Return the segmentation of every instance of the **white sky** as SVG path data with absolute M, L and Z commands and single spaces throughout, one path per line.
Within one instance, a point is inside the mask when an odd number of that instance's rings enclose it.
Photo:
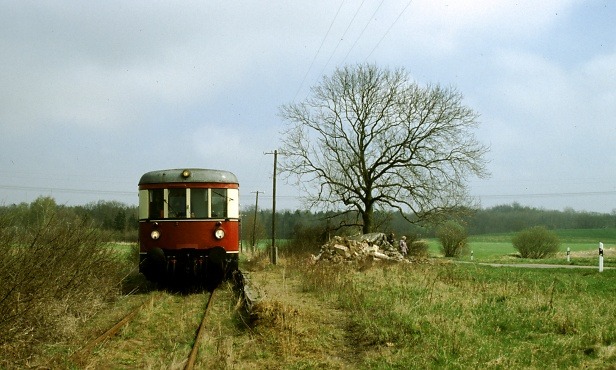
M 52 195 L 59 204 L 81 204 L 101 200 L 114 200 L 137 205 L 137 183 L 142 173 L 155 169 L 197 167 L 229 169 L 241 179 L 242 206 L 254 205 L 255 191 L 261 191 L 260 206 L 271 208 L 273 157 L 264 153 L 278 149 L 284 124 L 277 115 L 280 105 L 305 99 L 310 88 L 339 65 L 369 62 L 382 67 L 403 67 L 419 82 L 454 86 L 464 94 L 466 104 L 482 115 L 476 138 L 492 147 L 488 156 L 490 179 L 470 181 L 471 191 L 485 207 L 514 202 L 542 208 L 611 212 L 616 206 L 616 2 L 609 0 L 507 0 L 323 1 L 33 1 L 0 1 L 0 205 L 31 201 L 42 195 Z M 278 179 L 278 209 L 299 209 L 298 191 Z

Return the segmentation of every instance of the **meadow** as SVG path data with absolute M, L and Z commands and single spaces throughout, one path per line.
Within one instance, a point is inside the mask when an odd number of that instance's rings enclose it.
M 462 369 L 483 367 L 493 369 L 527 369 L 560 368 L 616 369 L 616 268 L 599 273 L 596 269 L 537 269 L 484 266 L 481 262 L 519 263 L 528 262 L 516 257 L 511 241 L 512 234 L 493 234 L 470 237 L 470 245 L 474 252 L 474 263 L 455 263 L 469 260 L 469 254 L 456 260 L 440 257 L 436 240 L 430 240 L 430 258 L 409 263 L 366 260 L 351 264 L 312 263 L 307 255 L 289 253 L 283 241 L 278 265 L 271 265 L 265 253 L 242 256 L 241 268 L 262 283 L 268 299 L 257 321 L 250 323 L 237 315 L 235 302 L 223 308 L 211 339 L 212 366 L 222 368 L 273 368 L 296 369 L 321 368 L 356 369 Z M 125 310 L 127 302 L 143 299 L 133 288 L 143 282 L 143 277 L 136 272 L 137 256 L 136 243 L 113 243 L 102 249 L 114 251 L 113 261 L 127 261 L 122 267 L 121 297 L 99 300 L 98 315 L 81 293 L 73 296 L 91 308 L 59 317 L 56 325 L 73 323 L 62 337 L 47 339 L 42 337 L 27 348 L 40 356 L 39 364 L 49 363 L 45 357 L 60 358 L 60 363 L 100 326 L 113 321 L 112 314 Z M 552 259 L 532 262 L 567 264 L 564 252 L 568 245 L 572 251 L 572 263 L 596 265 L 598 241 L 602 241 L 606 246 L 605 266 L 616 266 L 616 229 L 557 231 L 562 242 L 561 252 Z M 157 325 L 148 329 L 150 338 L 167 338 L 165 343 L 181 352 L 176 336 L 192 334 L 192 326 L 180 331 L 178 327 Z M 101 352 L 101 361 L 145 356 L 124 345 Z M 163 367 L 171 362 L 153 350 L 147 367 Z M 130 327 L 124 331 L 129 346 L 147 337 Z M 162 305 L 157 316 L 177 315 L 177 305 Z M 7 368 L 18 368 L 31 358 L 19 363 L 1 362 Z M 8 339 L 5 343 L 4 354 L 14 353 L 18 349 L 6 347 Z M 180 317 L 195 316 L 184 307 Z M 174 302 L 181 297 L 168 297 Z
M 475 253 L 474 263 L 459 264 L 455 262 L 469 259 L 468 255 L 455 259 L 443 258 L 439 253 L 437 240 L 430 240 L 430 258 L 409 263 L 365 260 L 354 264 L 308 263 L 306 258 L 283 253 L 277 266 L 268 265 L 267 259 L 255 275 L 267 273 L 266 288 L 285 291 L 279 295 L 270 291 L 271 306 L 268 314 L 277 318 L 280 323 L 274 328 L 253 327 L 253 332 L 259 337 L 254 346 L 262 355 L 260 365 L 292 369 L 316 368 L 401 369 L 546 369 L 616 369 L 616 269 L 554 269 L 482 266 L 481 262 L 517 263 L 524 262 L 567 264 L 564 252 L 568 245 L 573 252 L 572 263 L 596 265 L 598 241 L 602 241 L 607 249 L 605 262 L 614 266 L 616 237 L 614 230 L 558 230 L 562 245 L 558 255 L 548 260 L 528 261 L 515 257 L 510 234 L 473 236 L 469 242 Z M 293 281 L 301 286 L 299 295 L 292 292 Z M 250 360 L 238 352 L 239 361 Z M 315 317 L 312 311 L 323 312 Z
M 553 231 L 558 235 L 561 242 L 560 249 L 557 254 L 545 259 L 536 260 L 519 258 L 511 241 L 515 233 L 490 234 L 470 236 L 468 240 L 468 250 L 458 259 L 470 262 L 472 250 L 472 260 L 476 262 L 493 263 L 533 263 L 590 266 L 598 266 L 598 254 L 599 242 L 604 243 L 604 267 L 616 267 L 616 229 L 566 229 Z M 439 242 L 435 239 L 428 239 L 430 247 L 429 252 L 432 257 L 442 257 L 439 248 Z M 570 251 L 570 260 L 567 262 L 567 247 Z
M 354 352 L 358 358 L 357 367 L 371 369 L 436 368 L 459 369 L 486 367 L 503 369 L 584 368 L 616 368 L 616 306 L 613 300 L 616 295 L 616 270 L 600 272 L 587 270 L 498 268 L 473 264 L 460 265 L 442 260 L 436 263 L 371 265 L 355 267 L 318 265 L 301 271 L 305 291 L 317 295 L 346 312 L 348 337 L 354 338 Z

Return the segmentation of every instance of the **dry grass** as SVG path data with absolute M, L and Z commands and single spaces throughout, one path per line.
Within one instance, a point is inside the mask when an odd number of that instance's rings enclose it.
M 76 336 L 80 326 L 116 297 L 120 290 L 120 280 L 125 272 L 123 263 L 119 263 L 113 252 L 104 246 L 104 242 L 99 233 L 78 220 L 63 219 L 60 214 L 51 213 L 27 228 L 21 226 L 14 220 L 5 218 L 0 221 L 0 323 L 0 367 L 17 368 L 37 363 L 42 350 L 51 343 L 70 340 Z
M 363 368 L 379 367 L 418 367 L 473 368 L 488 363 L 508 368 L 578 367 L 601 368 L 616 363 L 616 358 L 610 349 L 616 341 L 616 325 L 611 318 L 616 317 L 616 308 L 613 304 L 615 275 L 584 272 L 513 270 L 443 264 L 430 266 L 418 265 L 383 265 L 369 269 L 345 268 L 346 279 L 340 279 L 340 267 L 324 266 L 308 270 L 308 274 L 318 276 L 314 281 L 322 281 L 331 275 L 330 281 L 340 281 L 336 293 L 339 304 L 347 311 L 354 332 L 358 339 L 357 356 Z M 328 282 L 322 285 L 326 300 L 333 295 Z M 605 279 L 605 285 L 600 285 L 597 279 Z
M 353 264 L 333 265 L 326 263 L 313 264 L 304 258 L 280 258 L 277 266 L 272 266 L 264 254 L 241 265 L 265 296 L 250 317 L 241 314 L 231 285 L 223 284 L 211 309 L 205 339 L 200 348 L 197 363 L 198 368 L 235 369 L 286 369 L 457 368 L 613 368 L 616 363 L 616 325 L 613 321 L 616 311 L 614 304 L 616 272 L 606 272 L 504 269 L 443 263 L 417 264 L 384 263 L 368 260 Z M 162 292 L 163 298 L 143 312 L 116 338 L 99 347 L 81 368 L 182 368 L 190 349 L 206 298 L 205 294 L 175 294 Z M 108 317 L 95 317 L 84 330 L 92 332 L 114 322 L 112 318 L 150 296 L 149 292 L 122 299 Z
M 294 261 L 281 258 L 277 266 L 266 265 L 260 270 L 255 269 L 254 264 L 251 274 L 254 283 L 265 291 L 265 296 L 262 302 L 258 304 L 254 313 L 255 319 L 250 324 L 250 329 L 246 332 L 254 343 L 253 348 L 259 348 L 253 353 L 245 351 L 238 353 L 237 368 L 326 368 L 340 369 L 353 368 L 354 362 L 350 345 L 352 338 L 348 336 L 346 313 L 313 294 L 306 294 L 301 278 L 292 265 Z
M 570 252 L 571 259 L 572 258 L 593 258 L 598 259 L 598 250 L 586 250 L 582 251 L 574 251 Z M 604 250 L 604 255 L 607 256 L 616 256 L 616 247 L 606 247 Z M 560 252 L 559 255 L 564 256 L 566 256 L 566 252 Z

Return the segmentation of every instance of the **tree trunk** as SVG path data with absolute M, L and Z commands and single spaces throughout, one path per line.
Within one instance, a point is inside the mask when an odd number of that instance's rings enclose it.
M 373 222 L 373 209 L 371 206 L 367 208 L 362 212 L 362 214 L 363 225 L 362 230 L 363 234 L 367 234 L 372 232 Z

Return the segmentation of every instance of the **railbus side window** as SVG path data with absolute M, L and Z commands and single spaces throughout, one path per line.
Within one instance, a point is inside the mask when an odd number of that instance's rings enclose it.
M 198 188 L 190 188 L 191 218 L 208 218 L 208 189 Z
M 158 219 L 163 218 L 164 214 L 164 189 L 153 189 L 149 191 L 149 205 L 148 209 L 149 209 L 148 215 L 150 219 Z
M 227 213 L 226 189 L 211 189 L 211 218 L 225 218 Z
M 186 189 L 168 189 L 168 218 L 186 218 Z

